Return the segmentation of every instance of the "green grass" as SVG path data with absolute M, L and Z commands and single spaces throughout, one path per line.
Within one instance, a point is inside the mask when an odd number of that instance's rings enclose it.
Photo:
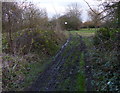
M 18 67 L 12 68 L 14 67 L 10 67 L 8 70 L 11 72 L 6 72 L 3 68 L 4 72 L 4 77 L 3 79 L 5 83 L 4 91 L 14 91 L 12 90 L 18 91 L 22 91 L 30 86 L 37 78 L 40 73 L 44 71 L 46 67 L 50 62 L 53 59 L 46 56 L 43 57 L 45 58 L 39 58 L 35 60 L 32 56 L 31 58 L 30 55 L 25 57 L 23 58 L 25 59 L 21 59 L 21 56 L 17 57 L 19 56 L 12 57 L 14 56 L 7 55 L 2 58 L 4 58 L 4 62 L 9 60 L 15 63 L 12 64 L 18 64 Z M 34 57 L 36 58 L 35 55 Z M 17 60 L 20 59 L 22 60 Z M 28 59 L 29 57 L 29 61 Z
M 63 52 L 62 56 L 66 56 L 67 55 L 69 50 L 70 50 L 70 48 L 79 44 L 79 42 L 76 38 L 78 37 L 75 35 L 73 35 L 72 39 L 67 46 L 64 53 Z
M 75 60 L 79 57 L 77 55 L 81 56 L 80 57 L 79 66 L 80 64 L 80 71 L 76 76 L 76 81 L 75 90 L 78 91 L 85 91 L 86 90 L 85 87 L 85 75 L 84 70 L 85 72 L 84 67 L 85 63 L 84 62 L 84 53 L 83 52 L 81 53 L 78 51 L 77 51 L 72 54 L 70 55 L 73 56 L 74 56 L 74 61 L 73 59 L 71 63 L 70 61 L 72 60 L 68 58 L 67 62 L 68 61 L 67 63 L 66 61 L 66 66 L 68 66 L 74 64 Z M 79 35 L 75 35 L 77 34 L 81 32 L 82 31 L 70 31 L 70 34 L 71 32 L 73 36 L 73 40 L 70 42 L 72 46 L 78 45 L 80 43 L 78 39 L 79 39 L 79 36 L 77 40 L 77 37 Z M 95 34 L 95 31 L 86 31 L 85 34 L 88 33 L 93 33 L 94 32 Z M 70 82 L 66 82 L 69 83 L 66 85 L 69 85 Z M 71 48 L 69 47 L 71 46 L 67 47 L 67 48 Z M 82 35 L 83 37 L 83 34 Z
M 93 37 L 83 37 L 83 40 L 88 48 L 94 47 L 93 46 Z
M 85 64 L 84 63 L 84 54 L 82 52 L 81 54 L 80 57 L 81 55 L 80 62 L 80 67 L 83 68 Z
M 84 70 L 83 65 L 84 67 L 84 59 L 83 61 L 84 54 L 77 50 L 78 51 L 75 50 L 74 52 L 70 54 L 68 58 L 67 57 L 66 61 L 63 66 L 65 67 L 63 68 L 68 68 L 79 64 L 80 66 L 80 70 L 79 74 L 77 74 L 73 77 L 68 77 L 68 78 L 64 80 L 64 83 L 63 81 L 59 84 L 59 88 L 67 91 L 68 90 L 83 91 L 85 90 L 85 81 Z M 80 38 L 76 35 L 73 35 L 72 39 L 69 43 L 66 49 L 66 50 L 63 55 L 64 56 L 69 52 L 67 51 L 71 49 L 71 47 L 77 47 L 75 48 L 79 47 L 77 46 L 80 42 L 79 41 Z M 78 60 L 79 58 L 80 55 L 82 57 L 80 59 L 82 59 L 78 61 L 80 62 L 76 64 L 76 60 Z
M 85 70 L 84 65 L 85 67 L 84 57 L 84 53 L 83 52 L 78 56 L 80 56 L 80 60 L 79 64 L 80 66 L 80 70 L 76 77 L 76 84 L 75 87 L 76 85 L 75 89 L 78 91 L 86 91 L 85 82 Z M 92 39 L 94 36 L 97 30 L 95 29 L 82 29 L 78 31 L 67 31 L 70 33 L 76 38 L 77 38 L 77 34 L 82 36 L 83 37 L 83 41 L 84 41 L 87 47 L 89 47 L 89 52 L 93 45 Z M 73 42 L 80 41 L 76 39 L 76 41 L 74 40 Z M 76 42 L 78 43 L 80 42 Z
M 82 52 L 81 54 L 80 57 L 81 55 L 80 62 L 80 71 L 77 76 L 77 83 L 76 87 L 77 91 L 85 91 L 85 80 L 84 67 L 85 63 L 84 65 L 84 54 Z
M 65 87 L 68 86 L 69 86 L 70 80 L 69 76 L 68 78 L 63 81 L 65 82 L 63 82 L 59 85 L 60 89 L 64 89 L 62 90 L 67 91 L 69 90 Z
M 81 29 L 77 31 L 77 30 L 70 31 L 71 34 L 75 35 L 76 33 L 82 36 L 88 36 L 86 37 L 93 36 L 94 36 L 96 31 L 98 30 L 96 29 Z
M 85 77 L 86 76 L 82 75 L 82 73 L 79 73 L 77 81 L 77 91 L 85 91 Z
M 51 59 L 49 58 L 44 58 L 46 59 L 39 61 L 41 62 L 37 62 L 30 64 L 29 64 L 28 68 L 29 66 L 30 70 L 27 74 L 26 72 L 25 78 L 26 77 L 24 81 L 20 86 L 21 86 L 21 89 L 19 90 L 23 90 L 23 89 L 28 87 L 35 81 L 39 74 L 45 70 L 46 66 L 50 63 Z
M 88 30 L 95 31 L 100 28 L 83 28 L 79 30 L 83 30 L 88 31 Z

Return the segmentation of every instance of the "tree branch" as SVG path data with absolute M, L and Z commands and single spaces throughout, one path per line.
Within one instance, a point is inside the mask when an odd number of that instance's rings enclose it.
M 90 9 L 90 10 L 96 14 L 97 14 L 91 7 L 88 2 L 84 0 Z

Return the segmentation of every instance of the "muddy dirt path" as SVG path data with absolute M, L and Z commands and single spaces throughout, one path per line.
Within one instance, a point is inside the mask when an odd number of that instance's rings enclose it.
M 80 54 L 83 52 L 85 56 L 87 53 L 87 48 L 84 42 L 83 41 L 81 36 L 77 36 L 75 39 L 73 36 L 70 36 L 70 37 L 67 41 L 61 48 L 59 52 L 58 52 L 53 60 L 48 66 L 44 72 L 40 74 L 36 81 L 25 91 L 63 91 L 67 89 L 69 91 L 76 91 L 75 87 L 74 87 L 76 83 L 76 77 L 79 71 L 79 68 Z M 92 90 L 91 79 L 92 74 L 91 73 L 91 68 L 88 60 L 86 60 L 90 57 L 86 56 L 84 57 L 85 65 L 86 82 L 86 90 L 90 91 Z M 70 83 L 65 83 L 68 82 Z

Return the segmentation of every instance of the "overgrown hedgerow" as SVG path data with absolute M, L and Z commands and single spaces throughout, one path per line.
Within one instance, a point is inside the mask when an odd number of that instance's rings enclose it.
M 10 54 L 9 52 L 9 48 L 7 39 L 4 35 L 3 38 L 3 68 L 3 81 L 2 79 L 3 85 L 3 90 L 6 91 L 18 90 L 22 90 L 27 87 L 30 86 L 31 82 L 33 82 L 35 78 L 33 77 L 37 76 L 37 74 L 44 70 L 45 65 L 49 63 L 50 58 L 52 58 L 56 53 L 59 49 L 60 47 L 66 40 L 67 39 L 64 33 L 63 32 L 45 31 L 41 31 L 37 30 L 39 31 L 29 31 L 12 33 L 14 34 L 13 42 L 14 48 L 14 54 Z M 34 74 L 31 76 L 29 75 Z M 28 79 L 28 80 L 25 79 L 29 78 Z M 45 60 L 47 61 L 44 61 Z
M 65 34 L 61 32 L 47 31 L 41 31 L 37 30 L 39 31 L 28 31 L 17 33 L 19 32 L 13 34 L 15 35 L 13 39 L 14 53 L 17 54 L 26 54 L 31 52 L 36 53 L 38 54 L 42 52 L 48 55 L 54 55 L 58 49 L 60 45 L 64 43 L 66 39 Z M 10 48 L 8 44 L 7 38 L 4 37 L 3 40 L 3 52 L 9 53 Z
M 120 37 L 118 37 L 120 34 L 120 29 L 113 29 L 103 28 L 101 29 L 97 32 L 95 37 L 94 39 L 94 43 L 95 47 L 92 54 L 91 53 L 92 57 L 93 73 L 93 84 L 95 88 L 95 90 L 100 91 L 113 91 L 120 92 L 119 88 L 120 83 L 119 79 L 120 73 L 119 75 L 120 71 L 120 66 L 119 62 L 120 52 L 119 47 L 120 49 Z

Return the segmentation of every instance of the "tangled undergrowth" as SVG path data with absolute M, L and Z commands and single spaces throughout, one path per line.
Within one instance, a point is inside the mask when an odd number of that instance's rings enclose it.
M 90 51 L 91 55 L 91 60 L 93 75 L 93 80 L 92 82 L 94 86 L 96 92 L 97 91 L 114 91 L 119 93 L 120 91 L 120 83 L 119 79 L 120 73 L 120 62 L 119 64 L 120 56 L 120 29 L 113 29 L 103 28 L 99 30 L 98 30 L 95 37 L 94 36 L 93 41 L 94 45 L 92 50 Z
M 7 39 L 7 37 L 4 33 L 3 38 L 3 58 L 3 65 L 2 69 L 4 73 L 3 74 L 3 81 L 2 79 L 3 85 L 3 91 L 9 91 L 16 90 L 14 91 L 22 90 L 27 87 L 35 80 L 36 76 L 44 70 L 46 66 L 47 65 L 49 64 L 51 59 L 52 59 L 53 55 L 55 55 L 60 48 L 61 45 L 65 42 L 67 38 L 66 34 L 62 32 L 52 31 L 41 31 L 37 30 L 39 31 L 22 31 L 13 33 L 13 43 L 14 49 L 13 47 L 14 52 L 13 54 L 9 53 L 10 49 Z

